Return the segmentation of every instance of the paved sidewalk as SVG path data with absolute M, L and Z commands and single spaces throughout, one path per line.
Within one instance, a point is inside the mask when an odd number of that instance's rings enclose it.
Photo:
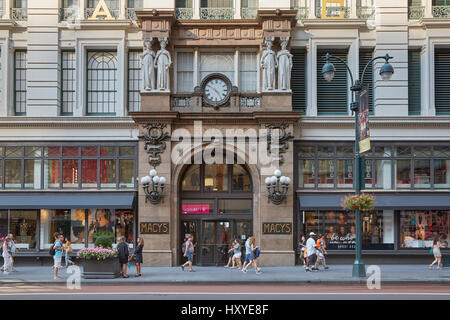
M 252 268 L 246 274 L 238 270 L 221 267 L 194 267 L 195 272 L 182 271 L 180 267 L 142 267 L 142 277 L 134 278 L 136 270 L 134 266 L 129 270 L 130 278 L 102 279 L 81 279 L 81 283 L 100 283 L 107 284 L 130 283 L 165 283 L 169 284 L 192 283 L 204 284 L 209 283 L 253 283 L 291 283 L 306 284 L 310 283 L 325 284 L 366 284 L 366 279 L 352 278 L 352 265 L 336 265 L 325 271 L 311 272 L 305 272 L 302 266 L 290 267 L 261 267 L 262 274 L 256 274 Z M 403 283 L 424 284 L 445 284 L 450 286 L 450 268 L 444 268 L 440 270 L 429 270 L 427 265 L 381 265 L 381 283 L 399 284 Z M 15 284 L 48 284 L 65 283 L 70 274 L 66 273 L 66 269 L 62 269 L 60 273 L 62 280 L 53 280 L 53 272 L 51 266 L 46 267 L 38 266 L 18 266 L 16 272 L 11 272 L 8 276 L 0 272 L 0 285 Z

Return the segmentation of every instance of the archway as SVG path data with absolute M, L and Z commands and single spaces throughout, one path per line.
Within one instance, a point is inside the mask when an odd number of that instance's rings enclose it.
M 202 164 L 194 164 L 185 168 L 179 183 L 179 204 L 178 213 L 180 217 L 180 234 L 179 238 L 181 242 L 190 234 L 194 234 L 196 246 L 196 254 L 194 254 L 194 263 L 201 265 L 219 265 L 226 262 L 228 249 L 231 240 L 238 239 L 243 245 L 248 237 L 253 233 L 253 185 L 251 177 L 246 167 L 238 164 L 216 164 L 212 165 Z

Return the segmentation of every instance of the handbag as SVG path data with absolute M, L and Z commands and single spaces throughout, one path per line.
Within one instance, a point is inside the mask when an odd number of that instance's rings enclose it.
M 433 249 L 430 249 L 429 252 L 431 254 L 433 254 Z

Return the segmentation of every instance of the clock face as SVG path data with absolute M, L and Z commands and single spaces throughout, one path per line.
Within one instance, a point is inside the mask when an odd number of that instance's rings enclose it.
M 221 101 L 225 100 L 229 93 L 229 89 L 227 84 L 226 84 L 224 80 L 218 78 L 214 78 L 207 82 L 205 86 L 204 93 L 207 99 L 212 102 L 217 103 L 221 102 Z

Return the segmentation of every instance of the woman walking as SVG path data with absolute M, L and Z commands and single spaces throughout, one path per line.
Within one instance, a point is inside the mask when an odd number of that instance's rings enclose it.
M 143 258 L 142 253 L 144 245 L 144 241 L 142 237 L 138 237 L 137 240 L 137 245 L 135 250 L 134 251 L 134 252 L 130 258 L 130 260 L 135 259 L 136 270 L 136 274 L 135 277 L 140 277 L 141 275 L 141 265 L 143 262 Z
M 72 253 L 73 249 L 72 251 L 71 242 L 66 238 L 65 237 L 65 242 L 64 246 L 65 250 L 64 249 L 65 255 L 65 267 L 68 268 L 69 264 L 74 265 L 75 263 L 71 260 L 70 259 L 70 253 Z
M 306 270 L 307 266 L 307 263 L 306 258 L 307 260 L 306 251 L 306 241 L 305 236 L 302 235 L 301 237 L 301 241 L 299 243 L 300 258 L 303 264 L 304 269 Z
M 255 270 L 256 274 L 260 274 L 262 273 L 258 267 L 257 263 L 257 259 L 259 255 L 259 247 L 257 247 L 255 241 L 255 237 L 252 236 L 250 239 L 250 250 L 251 248 L 250 255 L 250 263 L 245 266 L 244 265 L 243 271 L 244 273 L 247 272 L 247 268 L 251 265 L 253 265 Z
M 241 269 L 242 267 L 241 256 L 242 256 L 241 249 L 241 245 L 239 240 L 237 238 L 234 242 L 233 254 L 232 261 L 233 261 L 231 269 L 234 269 L 237 264 L 237 269 Z
M 430 264 L 429 269 L 433 269 L 432 268 L 435 263 L 437 263 L 437 270 L 441 269 L 440 268 L 442 256 L 440 249 L 441 245 L 439 238 L 440 237 L 436 237 L 433 241 L 432 249 L 435 260 Z
M 10 237 L 6 237 L 3 243 L 2 250 L 2 255 L 4 259 L 4 263 L 3 270 L 4 274 L 9 274 L 11 271 L 12 259 L 11 250 L 12 252 L 11 244 L 11 240 L 8 238 Z
M 223 267 L 228 268 L 229 268 L 231 263 L 232 263 L 233 259 L 234 251 L 235 240 L 231 240 L 230 243 L 228 250 L 226 254 L 228 257 L 228 261 L 226 265 Z M 233 265 L 234 267 L 234 262 Z

